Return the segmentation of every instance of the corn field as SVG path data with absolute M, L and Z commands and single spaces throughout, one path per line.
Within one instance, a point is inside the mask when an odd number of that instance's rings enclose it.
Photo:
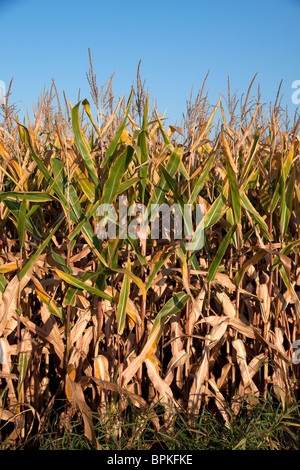
M 204 405 L 211 407 L 226 427 L 232 417 L 238 416 L 242 401 L 253 404 L 271 390 L 281 403 L 299 399 L 299 366 L 293 345 L 300 337 L 300 267 L 299 262 L 300 228 L 299 117 L 291 121 L 280 105 L 280 89 L 274 104 L 269 108 L 261 103 L 259 88 L 256 97 L 252 97 L 253 79 L 245 97 L 231 96 L 229 82 L 227 100 L 222 96 L 214 106 L 209 105 L 204 83 L 196 97 L 191 94 L 181 124 L 170 125 L 151 100 L 138 71 L 136 83 L 127 97 L 114 97 L 111 80 L 98 90 L 92 62 L 87 76 L 91 89 L 92 103 L 85 99 L 72 104 L 64 92 L 62 103 L 53 81 L 51 89 L 41 94 L 32 118 L 21 119 L 15 106 L 6 101 L 1 107 L 0 144 L 0 408 L 1 438 L 16 443 L 44 428 L 58 399 L 65 400 L 59 416 L 62 424 L 77 415 L 82 421 L 85 435 L 97 449 L 101 449 L 94 430 L 94 416 L 108 419 L 108 413 L 118 416 L 130 406 L 142 413 L 158 402 L 164 409 L 162 416 L 151 415 L 152 426 L 171 435 L 175 415 L 181 414 L 191 424 Z M 131 204 L 179 206 L 191 205 L 191 218 L 183 220 L 193 228 L 193 233 L 203 232 L 203 244 L 196 249 L 189 249 L 185 237 L 176 240 L 172 225 L 167 238 L 135 239 L 131 236 L 100 239 L 97 235 L 100 204 L 113 204 L 118 215 L 118 201 L 122 195 Z M 195 226 L 195 212 L 197 203 L 205 209 L 201 223 Z M 113 423 L 115 436 L 122 432 L 117 417 Z

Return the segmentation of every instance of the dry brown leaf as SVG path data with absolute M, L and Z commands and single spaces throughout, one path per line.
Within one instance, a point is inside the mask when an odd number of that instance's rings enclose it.
M 165 382 L 169 385 L 172 383 L 174 375 L 174 370 L 179 367 L 184 365 L 191 355 L 187 353 L 184 349 L 183 349 L 178 352 L 176 356 L 173 356 L 168 364 L 165 378 Z
M 208 378 L 208 353 L 209 355 L 208 347 L 206 347 L 203 353 L 202 359 L 200 365 L 195 373 L 194 380 L 189 393 L 188 412 L 192 414 L 197 414 L 200 408 L 203 390 L 205 383 Z
M 84 332 L 88 322 L 89 322 L 91 318 L 91 314 L 90 310 L 87 310 L 83 312 L 82 311 L 79 318 L 71 330 L 70 335 L 70 343 L 71 345 L 75 345 L 79 338 L 81 338 Z
M 94 328 L 95 327 L 91 326 L 84 331 L 83 335 L 79 337 L 76 343 L 76 347 L 80 352 L 83 358 L 87 357 L 90 346 L 91 343 L 93 339 Z
M 262 316 L 264 323 L 267 323 L 269 318 L 271 301 L 269 294 L 268 285 L 267 283 L 258 283 L 257 288 L 257 292 L 258 296 L 262 299 L 260 306 L 261 306 L 261 310 Z
M 140 396 L 136 394 L 131 392 L 129 389 L 121 387 L 117 384 L 99 379 L 93 376 L 87 376 L 81 378 L 80 382 L 84 385 L 88 384 L 92 381 L 97 385 L 102 387 L 103 389 L 108 390 L 119 393 L 121 395 L 127 396 L 131 400 L 133 404 L 139 408 L 144 408 L 144 409 L 148 406 L 146 401 Z
M 158 370 L 159 369 L 157 359 L 157 358 L 153 355 L 146 359 L 145 363 L 147 368 L 148 375 L 158 393 L 158 399 L 161 404 L 165 406 L 165 413 L 164 417 L 165 419 L 165 423 L 168 428 L 172 427 L 172 421 L 176 414 L 176 408 L 172 391 L 168 384 L 160 376 Z
M 228 316 L 229 317 L 235 317 L 236 315 L 236 310 L 229 297 L 225 292 L 216 292 L 215 294 L 217 298 L 220 302 L 222 306 L 224 314 Z
M 14 314 L 17 307 L 17 303 L 19 292 L 20 286 L 20 282 L 16 274 L 6 287 L 5 291 L 2 297 L 2 300 L 0 304 L 0 336 L 2 336 L 4 329 L 5 331 L 6 326 Z
M 62 348 L 61 341 L 59 340 L 58 344 L 53 336 L 49 335 L 47 331 L 44 329 L 38 326 L 31 321 L 27 318 L 22 315 L 19 316 L 21 322 L 31 331 L 36 334 L 45 341 L 49 342 L 53 347 L 59 358 L 61 358 L 63 354 L 64 349 L 64 345 L 63 347 L 63 351 Z
M 225 399 L 214 380 L 209 378 L 208 383 L 211 387 L 215 396 L 216 404 L 224 420 L 226 428 L 230 428 L 230 412 Z
M 43 303 L 40 311 L 42 320 L 44 324 L 43 328 L 47 335 L 48 341 L 51 337 L 51 342 L 57 354 L 61 361 L 61 365 L 63 363 L 64 351 L 65 346 L 55 318 L 50 312 L 47 305 Z
M 289 378 L 288 365 L 285 361 L 282 360 L 278 353 L 274 355 L 274 360 L 278 367 L 275 367 L 272 376 L 272 382 L 274 386 L 274 392 L 279 399 L 281 399 L 281 395 L 283 394 L 285 401 L 292 401 L 291 393 L 291 386 Z M 275 326 L 274 333 L 269 330 L 269 336 L 277 348 L 282 354 L 286 355 L 289 354 L 285 350 L 283 345 L 284 341 L 283 333 L 281 329 Z
M 17 403 L 17 398 L 15 388 L 12 379 L 16 378 L 11 376 L 12 364 L 10 346 L 6 338 L 0 338 L 1 359 L 1 363 L 2 373 L 7 376 L 8 396 L 10 405 L 13 405 Z M 17 377 L 18 379 L 18 374 Z
M 227 381 L 229 376 L 230 370 L 231 372 L 232 364 L 229 362 L 222 367 L 221 375 L 218 379 L 217 382 L 217 386 L 219 390 L 221 390 L 223 386 Z
M 107 359 L 103 354 L 102 356 L 101 354 L 94 358 L 94 377 L 106 381 L 110 381 L 109 370 L 109 364 Z M 97 387 L 100 393 L 102 389 L 100 385 Z
M 216 325 L 211 329 L 210 333 L 205 336 L 209 340 L 209 344 L 210 348 L 223 337 L 227 329 L 227 327 L 229 323 L 229 318 L 226 318 L 226 319 Z
M 261 354 L 253 358 L 248 365 L 248 369 L 251 380 L 258 371 L 264 364 L 267 358 L 266 357 L 264 353 Z M 235 398 L 233 399 L 231 408 L 235 416 L 237 415 L 240 409 L 245 392 L 243 383 L 241 382 L 238 387 L 238 389 Z M 257 403 L 256 398 L 254 398 L 254 404 Z M 253 397 L 250 402 L 251 403 L 253 403 Z
M 203 318 L 203 313 L 202 313 L 204 301 L 206 293 L 206 292 L 205 288 L 202 288 L 200 292 L 194 300 L 193 296 L 192 299 L 193 299 L 190 313 L 190 317 L 189 326 L 186 332 L 188 335 L 192 335 L 195 323 L 196 323 L 201 315 Z
M 66 394 L 69 401 L 73 404 L 80 410 L 84 423 L 84 427 L 85 435 L 93 444 L 97 450 L 102 450 L 102 449 L 96 438 L 93 422 L 92 412 L 90 408 L 87 404 L 84 396 L 83 391 L 80 385 L 74 381 L 76 373 L 74 369 L 69 364 L 68 368 L 68 372 L 66 375 Z
M 251 377 L 250 371 L 249 371 L 247 363 L 247 357 L 245 347 L 243 342 L 241 339 L 237 339 L 233 341 L 232 340 L 232 344 L 235 349 L 237 353 L 237 362 L 240 369 L 241 374 L 244 388 L 246 394 L 252 396 L 259 396 L 259 392 Z

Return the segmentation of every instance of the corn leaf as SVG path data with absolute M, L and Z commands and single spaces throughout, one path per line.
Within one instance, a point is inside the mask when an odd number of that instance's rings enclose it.
M 124 274 L 123 281 L 120 294 L 119 299 L 117 310 L 117 312 L 118 334 L 122 334 L 125 326 L 126 314 L 128 300 L 129 296 L 130 286 L 130 277 L 126 274 Z M 128 258 L 127 266 L 127 270 L 130 271 L 130 258 Z
M 105 157 L 101 165 L 101 168 L 105 168 L 105 167 L 110 165 L 113 159 L 114 154 L 120 140 L 123 131 L 124 131 L 128 116 L 131 104 L 132 98 L 133 90 L 131 90 L 126 109 L 123 119 L 120 126 L 118 130 L 112 139 L 108 148 L 107 148 Z
M 57 269 L 55 269 L 57 275 L 67 283 L 73 286 L 82 290 L 86 290 L 91 293 L 102 298 L 112 302 L 113 298 L 109 295 L 102 291 L 94 287 L 93 287 L 79 279 L 76 278 L 64 272 Z
M 231 228 L 224 238 L 217 252 L 215 257 L 210 266 L 206 280 L 209 282 L 213 281 L 217 272 L 217 270 L 223 258 L 223 257 L 231 239 L 237 228 L 237 224 L 231 227 Z
M 98 177 L 90 151 L 90 149 L 87 141 L 80 126 L 79 117 L 79 108 L 80 102 L 73 107 L 72 112 L 72 125 L 75 139 L 75 143 L 83 160 L 89 175 L 96 187 L 98 185 Z

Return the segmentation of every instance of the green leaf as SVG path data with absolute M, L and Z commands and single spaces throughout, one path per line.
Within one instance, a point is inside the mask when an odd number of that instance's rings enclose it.
M 240 222 L 241 216 L 241 201 L 239 192 L 237 184 L 237 180 L 236 175 L 228 159 L 227 161 L 227 173 L 229 182 L 230 192 L 229 190 L 231 204 L 232 206 L 235 223 L 237 224 Z
M 187 301 L 191 297 L 182 291 L 174 295 L 164 306 L 157 315 L 155 319 L 151 330 L 149 336 L 149 341 L 152 335 L 156 335 L 156 344 L 157 344 L 161 335 L 163 331 L 164 324 L 168 317 L 173 315 L 182 310 Z
M 110 169 L 108 176 L 103 188 L 101 203 L 104 204 L 111 204 L 115 196 L 118 192 L 120 185 L 121 180 L 124 175 L 131 160 L 133 155 L 134 150 L 132 146 L 127 146 L 124 151 L 121 155 L 117 157 Z
M 23 191 L 1 191 L 0 194 L 0 201 L 5 200 L 20 201 L 24 201 L 24 197 L 28 202 L 46 202 L 55 200 L 55 198 L 48 193 L 47 192 L 33 191 L 27 191 L 29 192 Z
M 116 195 L 122 194 L 124 192 L 132 186 L 133 186 L 138 182 L 140 181 L 140 177 L 134 177 L 127 180 L 120 184 L 118 189 Z
M 215 257 L 210 266 L 206 280 L 209 282 L 213 281 L 217 272 L 219 266 L 222 260 L 226 250 L 233 235 L 237 228 L 237 224 L 231 227 L 231 228 L 224 238 L 217 252 Z
M 70 285 L 70 286 L 67 290 L 67 291 L 63 300 L 63 307 L 65 307 L 68 305 L 75 306 L 76 304 L 76 296 L 79 291 L 82 291 L 82 289 L 77 288 L 72 285 Z M 89 272 L 88 271 L 84 273 L 80 279 L 83 282 L 90 279 L 94 279 L 98 274 L 99 273 Z
M 111 296 L 100 290 L 87 284 L 81 280 L 78 279 L 64 272 L 57 269 L 55 271 L 59 277 L 69 284 L 79 289 L 88 291 L 89 292 L 95 295 L 112 302 L 114 300 Z
M 24 130 L 25 133 L 28 141 L 31 152 L 31 154 L 37 165 L 39 169 L 45 178 L 48 183 L 53 189 L 56 193 L 61 203 L 62 203 L 63 200 L 66 205 L 67 202 L 63 194 L 55 180 L 52 177 L 45 166 L 42 161 L 38 156 L 35 151 L 27 128 L 26 127 L 19 124 Z M 27 192 L 26 197 L 30 197 Z
M 25 219 L 25 229 L 30 232 L 32 233 L 39 238 L 43 237 L 42 236 L 40 232 L 32 222 L 31 223 L 30 217 L 36 208 L 35 209 L 31 208 L 27 214 L 27 216 Z M 10 199 L 8 200 L 4 199 L 3 203 L 5 203 L 9 210 L 14 216 L 16 220 L 17 221 L 19 216 L 20 208 L 21 204 L 18 202 L 14 200 Z M 17 222 L 15 224 L 17 228 Z
M 54 251 L 51 246 L 51 253 L 54 260 L 57 263 L 61 266 L 63 270 L 69 274 L 73 273 L 72 272 L 72 270 L 67 266 L 67 262 L 65 258 Z
M 186 181 L 190 181 L 188 180 L 190 179 L 185 167 L 182 161 L 181 161 L 179 166 L 179 170 L 180 174 L 184 177 Z
M 207 157 L 207 158 L 203 164 L 203 170 L 200 177 L 199 178 L 196 182 L 192 193 L 190 198 L 189 203 L 192 204 L 194 203 L 202 188 L 204 184 L 211 167 L 214 160 L 214 153 L 212 153 L 212 155 Z
M 78 196 L 74 187 L 68 180 L 62 162 L 57 158 L 53 158 L 53 170 L 56 176 L 56 184 L 62 195 L 61 203 L 65 210 L 65 212 L 70 214 L 70 219 L 75 223 L 79 223 L 81 230 L 85 238 L 100 260 L 101 256 L 97 251 L 100 246 L 99 241 L 88 219 L 84 215 L 79 200 Z M 91 208 L 97 207 L 97 202 L 95 205 L 91 205 Z M 69 237 L 70 239 L 74 239 L 74 231 L 72 231 L 73 238 Z M 92 209 L 90 209 L 90 214 Z M 76 233 L 78 233 L 77 229 Z
M 157 273 L 159 270 L 164 264 L 175 250 L 176 249 L 172 249 L 172 250 L 167 252 L 163 254 L 160 260 L 156 262 L 149 275 L 145 286 L 146 290 L 147 292 L 151 286 L 152 283 L 155 278 Z
M 118 333 L 121 335 L 123 332 L 125 326 L 126 314 L 126 309 L 129 296 L 130 288 L 130 278 L 125 272 L 123 279 L 117 310 L 117 315 Z M 130 271 L 130 258 L 128 258 L 127 266 L 127 270 Z
M 143 117 L 142 128 L 138 136 L 138 145 L 141 151 L 141 155 L 140 162 L 141 167 L 137 170 L 140 178 L 140 183 L 141 191 L 140 200 L 144 205 L 146 184 L 148 169 L 148 165 L 144 164 L 148 161 L 147 137 L 147 133 L 148 127 L 147 122 L 148 118 L 149 106 L 148 102 L 149 100 L 149 93 L 147 93 L 146 103 L 145 104 Z
M 24 245 L 25 233 L 26 210 L 26 205 L 27 203 L 26 198 L 25 196 L 21 204 L 19 213 L 18 222 L 18 232 L 20 247 L 22 249 Z
M 225 184 L 223 189 L 221 193 L 217 198 L 205 215 L 197 227 L 192 240 L 191 241 L 192 244 L 196 244 L 197 248 L 195 249 L 191 249 L 192 253 L 201 249 L 203 244 L 198 242 L 203 239 L 203 232 L 208 228 L 213 225 L 221 218 L 228 208 L 227 204 L 228 188 L 228 180 Z
M 84 135 L 80 126 L 79 117 L 79 108 L 80 102 L 73 107 L 72 112 L 72 126 L 74 134 L 75 143 L 81 155 L 89 175 L 96 186 L 99 184 L 97 174 L 92 157 L 91 157 L 89 145 Z
M 0 292 L 3 294 L 6 288 L 7 284 L 7 282 L 4 276 L 2 275 L 4 274 L 0 274 Z
M 161 170 L 170 190 L 173 192 L 174 201 L 179 204 L 181 212 L 181 215 L 184 222 L 185 228 L 185 232 L 186 236 L 192 235 L 193 229 L 191 214 L 189 210 L 184 211 L 186 206 L 187 208 L 187 205 L 185 205 L 184 201 L 179 193 L 179 190 L 178 185 L 175 179 L 171 177 L 171 176 L 166 169 L 162 166 L 161 165 Z M 189 206 L 192 206 L 191 202 Z
M 293 200 L 293 196 L 295 184 L 295 169 L 293 169 L 289 181 L 288 185 L 285 193 L 285 185 L 283 185 L 282 192 L 280 210 L 281 231 L 283 240 L 287 231 L 290 218 L 292 209 Z
M 126 123 L 130 108 L 132 99 L 133 90 L 131 90 L 123 120 L 122 121 L 120 126 L 118 130 L 111 141 L 106 153 L 105 157 L 101 165 L 101 168 L 104 168 L 105 166 L 110 164 L 113 158 L 116 149 L 119 143 L 122 133 L 125 128 Z
M 90 105 L 89 101 L 86 99 L 85 98 L 82 102 L 82 104 L 93 126 L 95 130 L 101 139 L 101 134 L 94 120 L 91 112 Z
M 242 205 L 244 209 L 245 209 L 251 214 L 253 219 L 256 223 L 261 229 L 269 241 L 273 240 L 269 232 L 268 227 L 265 221 L 264 220 L 256 210 L 253 206 L 248 198 L 244 192 L 241 192 L 240 196 Z
M 300 239 L 298 239 L 294 241 L 285 246 L 280 252 L 280 253 L 284 255 L 288 255 L 291 251 L 299 245 L 300 245 Z M 276 267 L 280 264 L 280 258 L 277 256 L 275 256 L 273 260 L 273 264 L 271 270 L 274 271 Z M 298 253 L 298 249 L 294 250 Z
M 148 204 L 148 218 L 151 204 L 158 204 L 160 205 L 165 202 L 165 197 L 167 193 L 170 189 L 170 187 L 164 175 L 162 175 L 159 182 L 152 195 Z M 178 169 L 181 160 L 182 154 L 182 150 L 176 147 L 170 156 L 166 169 L 167 173 L 170 175 L 171 179 L 175 174 Z M 150 213 L 154 217 L 155 215 L 154 211 Z
M 253 140 L 250 151 L 249 156 L 247 159 L 242 171 L 240 181 L 242 181 L 242 182 L 246 179 L 251 168 L 251 165 L 258 147 L 260 134 L 258 130 L 256 130 L 254 134 Z
M 132 272 L 125 268 L 119 268 L 105 267 L 103 270 L 103 274 L 110 275 L 115 274 L 113 273 L 127 274 L 127 275 L 140 289 L 142 293 L 145 300 L 146 300 L 146 292 L 145 285 L 141 279 L 137 276 L 132 273 Z
M 48 236 L 46 238 L 33 255 L 31 255 L 30 259 L 22 269 L 19 274 L 19 280 L 23 280 L 22 279 L 27 273 L 29 269 L 30 269 L 47 246 L 58 229 L 64 219 L 63 217 L 55 226 L 50 232 Z
M 93 204 L 90 204 L 88 208 L 85 213 L 85 217 L 81 220 L 68 236 L 69 239 L 72 240 L 76 238 L 79 234 L 81 230 L 82 232 L 83 227 L 88 220 L 95 215 L 100 204 L 100 201 L 98 201 Z
M 136 255 L 141 265 L 146 265 L 147 263 L 147 262 L 144 256 L 142 256 L 138 249 L 138 247 L 137 240 L 132 238 L 128 232 L 127 235 L 127 239 L 129 243 L 132 247 L 135 252 Z
M 79 199 L 74 187 L 68 180 L 62 161 L 58 158 L 53 158 L 52 161 L 53 172 L 55 177 L 56 182 L 64 196 L 64 200 L 61 202 L 67 213 L 69 212 L 70 217 L 72 221 L 76 223 L 82 219 L 83 215 L 80 204 Z M 67 201 L 67 204 L 64 202 Z
M 214 225 L 220 218 L 226 210 L 227 206 L 226 204 L 226 200 L 228 195 L 228 182 L 226 182 L 222 191 L 210 208 L 204 217 L 204 225 L 205 229 L 209 228 L 209 227 Z
M 158 115 L 156 108 L 154 108 L 154 109 L 157 119 L 161 132 L 162 133 L 165 144 L 168 150 L 173 153 L 175 149 L 171 141 L 168 136 L 166 131 Z
M 249 266 L 253 265 L 257 263 L 264 257 L 265 257 L 266 253 L 264 250 L 261 250 L 252 257 L 246 262 L 243 265 L 237 273 L 234 279 L 235 284 L 238 285 L 242 280 L 245 273 L 249 267 Z

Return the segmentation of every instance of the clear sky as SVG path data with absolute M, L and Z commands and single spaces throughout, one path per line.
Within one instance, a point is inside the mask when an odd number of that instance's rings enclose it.
M 258 72 L 254 91 L 256 95 L 258 81 L 261 86 L 262 102 L 274 101 L 279 83 L 283 78 L 284 105 L 288 105 L 290 113 L 294 114 L 297 106 L 291 102 L 293 80 L 300 80 L 300 0 L 151 0 L 97 0 L 0 0 L 0 79 L 7 84 L 13 76 L 12 101 L 17 101 L 22 114 L 36 102 L 39 94 L 44 87 L 49 88 L 53 77 L 61 97 L 64 89 L 74 105 L 77 101 L 78 92 L 81 88 L 81 97 L 91 99 L 86 74 L 89 68 L 88 51 L 90 47 L 99 89 L 116 71 L 113 82 L 115 94 L 129 96 L 130 88 L 136 78 L 137 65 L 141 58 L 141 74 L 146 83 L 152 99 L 156 99 L 159 113 L 165 111 L 170 124 L 180 123 L 192 86 L 196 95 L 208 70 L 210 71 L 206 86 L 211 104 L 215 104 L 221 93 L 227 97 L 227 77 L 230 77 L 232 93 L 245 94 L 254 74 Z

